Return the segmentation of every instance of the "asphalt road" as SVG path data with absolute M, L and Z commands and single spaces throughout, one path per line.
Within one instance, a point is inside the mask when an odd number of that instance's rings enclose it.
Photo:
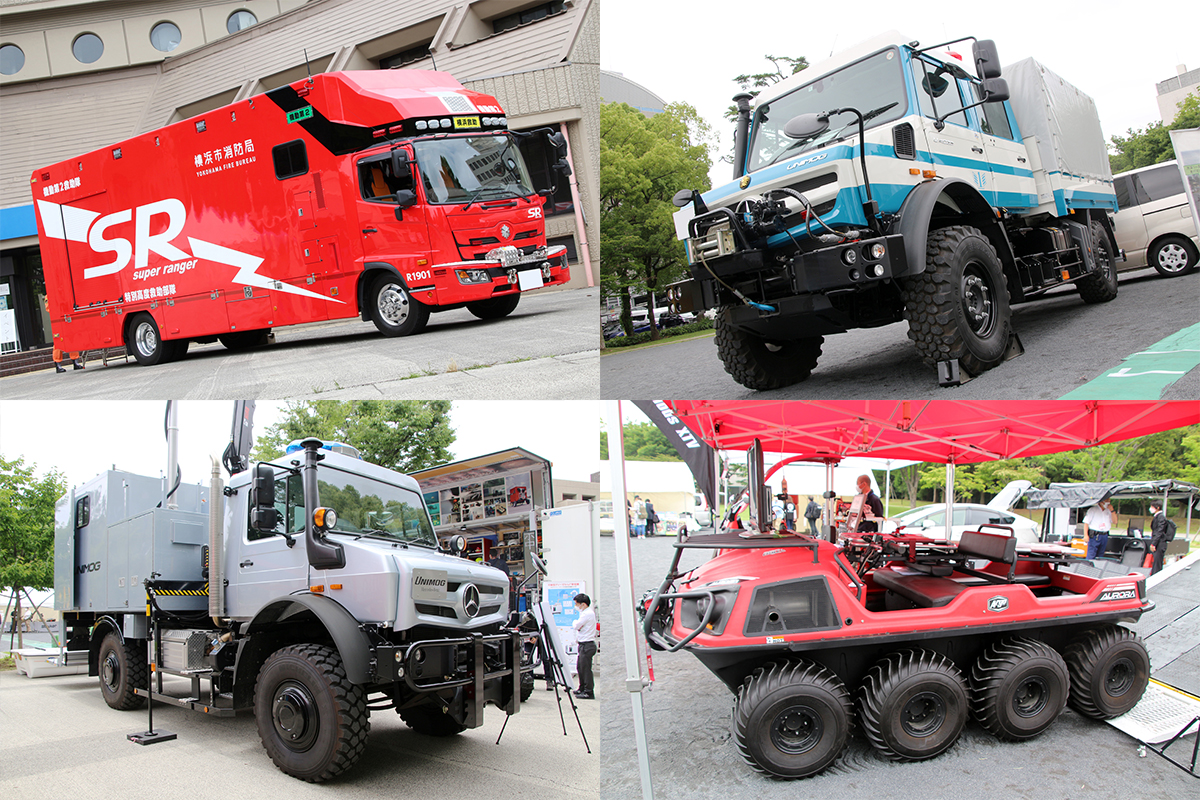
M 158 800 L 193 800 L 226 796 L 247 800 L 322 798 L 373 800 L 380 798 L 454 798 L 599 800 L 598 709 L 595 702 L 578 701 L 579 715 L 593 753 L 589 756 L 567 700 L 563 700 L 567 734 L 563 733 L 554 693 L 544 692 L 540 680 L 532 697 L 508 723 L 499 745 L 495 744 L 506 715 L 489 705 L 483 726 L 446 739 L 415 734 L 392 710 L 372 713 L 369 740 L 362 758 L 349 772 L 326 784 L 307 784 L 279 772 L 261 746 L 252 713 L 219 719 L 176 707 L 155 705 L 155 729 L 177 733 L 178 739 L 141 747 L 126 740 L 128 734 L 147 730 L 146 711 L 117 712 L 109 708 L 101 697 L 97 679 L 85 675 L 31 679 L 10 670 L 0 674 L 0 794 L 7 798 L 69 797 L 78 800 L 152 797 Z
M 512 316 L 494 321 L 480 321 L 464 308 L 432 315 L 425 332 L 412 337 L 385 338 L 369 322 L 346 320 L 277 329 L 275 345 L 233 354 L 220 344 L 192 345 L 185 359 L 145 368 L 133 361 L 90 362 L 85 370 L 57 374 L 51 370 L 0 379 L 0 395 L 7 399 L 231 399 L 249 397 L 283 399 L 419 398 L 424 399 L 515 399 L 535 395 L 540 399 L 594 399 L 599 395 L 597 289 L 576 289 L 525 296 Z
M 759 392 L 741 386 L 724 370 L 711 336 L 601 357 L 601 380 L 605 398 L 662 397 L 685 399 L 868 399 L 1056 399 L 1120 363 L 1123 357 L 1145 349 L 1168 336 L 1200 322 L 1200 271 L 1175 279 L 1162 279 L 1151 269 L 1121 274 L 1119 296 L 1108 304 L 1086 305 L 1073 288 L 1063 287 L 1037 300 L 1013 307 L 1013 324 L 1026 352 L 959 387 L 938 387 L 936 371 L 923 363 L 907 336 L 907 322 L 826 337 L 818 365 L 807 381 L 777 390 Z M 1159 399 L 1193 399 L 1200 395 L 1200 369 L 1194 369 L 1165 390 Z
M 924 800 L 1011 800 L 1015 798 L 1136 798 L 1140 800 L 1173 800 L 1196 795 L 1196 779 L 1154 754 L 1139 758 L 1137 741 L 1107 725 L 1081 716 L 1068 708 L 1043 735 L 1021 743 L 1000 742 L 971 720 L 956 744 L 941 756 L 920 763 L 894 763 L 878 755 L 861 735 L 854 737 L 841 759 L 823 773 L 802 781 L 783 781 L 761 775 L 745 764 L 732 741 L 730 729 L 733 695 L 689 653 L 652 653 L 656 682 L 643 696 L 655 800 L 729 800 L 733 798 L 823 800 L 827 798 L 920 798 Z M 602 539 L 600 611 L 603 622 L 602 656 L 597 663 L 597 693 L 602 702 L 602 796 L 607 800 L 630 800 L 641 797 L 631 706 L 624 685 L 625 675 L 616 576 L 615 537 Z M 672 537 L 631 541 L 635 598 L 661 582 L 673 554 Z M 680 564 L 686 569 L 710 557 L 711 551 L 689 550 Z M 1179 743 L 1180 757 L 1189 758 L 1194 737 Z

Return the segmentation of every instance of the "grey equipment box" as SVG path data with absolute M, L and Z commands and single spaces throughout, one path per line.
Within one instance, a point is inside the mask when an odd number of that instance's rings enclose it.
M 203 485 L 181 484 L 176 493 L 177 509 L 157 508 L 165 493 L 163 480 L 114 470 L 103 473 L 58 500 L 55 516 L 55 610 L 107 613 L 145 612 L 147 598 L 143 580 L 157 572 L 156 580 L 168 587 L 169 594 L 159 594 L 159 607 L 174 612 L 207 610 L 207 584 L 204 561 L 208 542 L 209 489 Z

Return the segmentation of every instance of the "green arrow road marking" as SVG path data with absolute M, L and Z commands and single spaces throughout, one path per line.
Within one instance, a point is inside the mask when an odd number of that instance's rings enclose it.
M 1066 394 L 1061 399 L 1158 400 L 1164 390 L 1181 377 L 1200 365 L 1200 324 L 1196 324 L 1169 336 L 1145 350 L 1127 356 L 1120 367 L 1115 367 Z

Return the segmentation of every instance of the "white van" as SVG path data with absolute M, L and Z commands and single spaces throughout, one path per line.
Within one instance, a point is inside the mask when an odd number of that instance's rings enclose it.
M 1113 176 L 1119 210 L 1114 221 L 1117 245 L 1125 251 L 1127 260 L 1119 269 L 1126 270 L 1152 266 L 1164 277 L 1176 277 L 1195 268 L 1200 257 L 1200 241 L 1190 209 L 1177 162 L 1169 161 Z

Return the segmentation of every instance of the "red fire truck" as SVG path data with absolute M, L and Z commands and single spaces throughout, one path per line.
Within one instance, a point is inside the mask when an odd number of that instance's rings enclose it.
M 219 341 L 232 350 L 264 344 L 274 326 L 362 316 L 388 337 L 421 332 L 431 312 L 464 307 L 483 320 L 504 317 L 516 308 L 521 292 L 570 280 L 565 247 L 545 245 L 543 207 L 549 190 L 536 191 L 518 145 L 524 137 L 545 136 L 546 174 L 569 176 L 563 136 L 549 129 L 520 133 L 507 130 L 507 118 L 494 97 L 467 90 L 447 73 L 390 69 L 320 74 L 34 172 L 31 178 L 55 347 L 68 352 L 125 345 L 141 365 L 150 365 L 182 357 L 190 341 Z

